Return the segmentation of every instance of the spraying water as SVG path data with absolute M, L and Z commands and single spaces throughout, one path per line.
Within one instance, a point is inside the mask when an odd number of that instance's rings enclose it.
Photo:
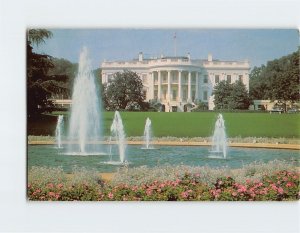
M 57 148 L 62 148 L 62 144 L 61 140 L 63 132 L 63 127 L 64 123 L 63 119 L 63 115 L 59 115 L 57 121 L 57 123 L 55 133 L 56 138 Z
M 222 153 L 224 158 L 226 158 L 227 150 L 227 140 L 225 131 L 225 127 L 224 120 L 222 114 L 219 114 L 216 121 L 215 126 L 214 132 L 212 140 L 212 152 L 218 153 Z
M 96 84 L 96 79 L 92 71 L 91 62 L 88 58 L 88 53 L 87 48 L 83 48 L 80 54 L 79 62 L 79 66 L 77 75 L 75 79 L 72 97 L 72 105 L 70 117 L 69 136 L 69 140 L 73 142 L 77 142 L 77 145 L 70 144 L 67 152 L 82 155 L 96 153 L 100 151 L 99 145 L 87 145 L 91 142 L 101 140 L 101 110 L 101 103 L 99 95 L 99 90 Z
M 111 126 L 111 131 L 112 137 L 115 137 L 116 139 L 119 151 L 119 155 L 120 161 L 121 163 L 125 163 L 125 152 L 126 148 L 125 139 L 125 134 L 121 116 L 120 115 L 118 111 L 115 111 L 113 122 Z
M 150 146 L 152 134 L 151 127 L 151 121 L 148 117 L 146 120 L 144 131 L 144 140 L 145 148 L 143 149 L 149 149 L 152 147 Z

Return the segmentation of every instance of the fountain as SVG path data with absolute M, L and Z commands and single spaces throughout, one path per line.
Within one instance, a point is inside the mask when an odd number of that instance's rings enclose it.
M 92 71 L 91 62 L 88 58 L 88 53 L 87 48 L 84 47 L 80 54 L 78 72 L 74 82 L 74 85 L 72 97 L 72 104 L 70 118 L 69 132 L 68 137 L 70 142 L 67 154 L 78 155 L 93 155 L 102 154 L 100 145 L 97 144 L 97 141 L 101 140 L 101 110 L 101 104 L 98 86 L 97 87 L 96 79 Z
M 113 165 L 118 165 L 127 164 L 128 162 L 126 161 L 125 154 L 126 147 L 125 138 L 125 134 L 121 116 L 120 115 L 120 114 L 117 110 L 114 115 L 113 124 L 112 122 L 111 128 L 111 132 L 112 136 L 110 138 L 110 147 L 112 138 L 115 138 L 117 146 L 118 146 L 119 158 L 121 160 L 117 161 L 112 161 L 111 146 L 110 149 L 110 156 L 111 154 L 110 161 L 105 163 Z
M 226 159 L 227 149 L 227 140 L 225 131 L 225 127 L 224 120 L 222 114 L 219 114 L 216 121 L 215 126 L 214 132 L 212 140 L 212 153 L 218 153 L 223 154 L 223 158 Z
M 56 138 L 57 148 L 60 148 L 58 149 L 62 148 L 61 138 L 62 136 L 64 122 L 63 121 L 63 115 L 59 115 L 58 117 L 55 133 Z
M 144 131 L 144 147 L 141 149 L 152 149 L 154 148 L 150 145 L 151 141 L 152 134 L 151 127 L 151 121 L 148 117 L 146 120 Z

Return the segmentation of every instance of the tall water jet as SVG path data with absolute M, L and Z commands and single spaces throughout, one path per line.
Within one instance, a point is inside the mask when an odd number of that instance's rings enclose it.
M 145 147 L 141 149 L 151 149 L 151 144 L 150 146 L 152 135 L 151 125 L 151 121 L 148 117 L 146 120 L 144 131 L 144 141 Z
M 57 146 L 57 148 L 62 148 L 62 140 L 61 140 L 63 132 L 64 121 L 63 120 L 63 115 L 59 115 L 57 121 L 57 123 L 55 133 L 56 140 Z
M 212 151 L 210 152 L 217 153 L 222 153 L 224 158 L 226 158 L 227 152 L 227 140 L 226 136 L 224 120 L 222 114 L 219 114 L 215 123 L 215 127 L 214 132 L 212 139 Z
M 89 145 L 90 144 L 101 139 L 101 110 L 101 104 L 98 85 L 97 84 L 96 79 L 92 71 L 91 62 L 88 57 L 88 53 L 87 48 L 84 47 L 80 54 L 78 72 L 75 78 L 72 97 L 72 104 L 70 117 L 69 134 L 69 140 L 73 143 L 70 143 L 68 150 L 69 153 L 74 154 L 83 155 L 99 153 L 101 151 L 99 145 L 94 144 L 93 146 Z M 74 146 L 73 142 L 78 143 Z
M 125 143 L 125 135 L 124 128 L 123 124 L 122 119 L 119 112 L 117 110 L 114 115 L 113 123 L 112 123 L 111 127 L 111 131 L 112 137 L 115 137 L 118 147 L 119 153 L 120 162 L 123 163 L 125 163 L 126 162 L 125 157 L 126 144 Z

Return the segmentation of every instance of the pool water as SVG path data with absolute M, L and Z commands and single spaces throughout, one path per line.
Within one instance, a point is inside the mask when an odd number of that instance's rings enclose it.
M 137 167 L 146 165 L 149 167 L 160 165 L 178 165 L 182 164 L 192 166 L 199 166 L 222 167 L 226 166 L 232 168 L 238 168 L 253 162 L 267 162 L 275 159 L 299 163 L 300 151 L 294 150 L 268 149 L 229 148 L 226 159 L 223 159 L 222 155 L 217 155 L 209 153 L 210 147 L 188 146 L 158 146 L 154 149 L 145 150 L 140 148 L 143 146 L 127 145 L 126 158 L 129 163 L 129 167 Z M 107 163 L 109 160 L 118 161 L 117 148 L 113 147 L 111 151 L 112 155 L 108 154 L 110 150 L 109 146 L 104 145 L 102 149 L 104 153 L 101 155 L 90 155 L 86 156 L 74 155 L 66 155 L 65 149 L 58 149 L 51 145 L 28 145 L 28 166 L 29 170 L 33 166 L 39 166 L 56 167 L 61 166 L 65 172 L 71 172 L 73 167 L 75 166 L 95 169 L 100 172 L 113 172 L 117 171 L 118 167 L 115 162 L 111 164 Z

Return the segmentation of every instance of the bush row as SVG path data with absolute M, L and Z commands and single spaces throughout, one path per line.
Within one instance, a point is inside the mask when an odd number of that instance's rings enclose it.
M 138 185 L 118 184 L 115 185 L 103 182 L 97 183 L 54 183 L 49 182 L 44 184 L 36 182 L 32 182 L 28 184 L 28 196 L 29 200 L 46 201 L 276 201 L 299 200 L 299 172 L 282 170 L 269 175 L 265 175 L 259 180 L 247 180 L 243 183 L 238 182 L 230 176 L 222 177 L 217 178 L 212 186 L 202 181 L 202 173 L 186 173 L 175 180 L 169 180 L 161 181 L 155 180 L 152 182 Z

